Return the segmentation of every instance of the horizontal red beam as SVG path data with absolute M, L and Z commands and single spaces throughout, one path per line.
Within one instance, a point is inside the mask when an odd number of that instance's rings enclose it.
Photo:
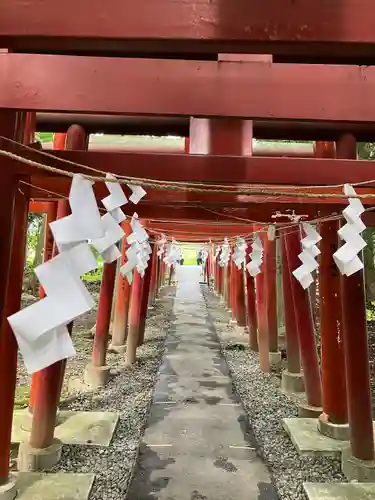
M 371 14 L 373 6 L 372 0 L 362 0 L 359 6 L 357 0 L 330 0 L 324 3 L 305 0 L 280 4 L 280 0 L 212 0 L 208 1 L 144 0 L 112 0 L 110 9 L 104 9 L 101 0 L 65 0 L 63 6 L 56 0 L 39 0 L 28 2 L 21 0 L 2 0 L 0 4 L 0 46 L 13 48 L 50 49 L 65 51 L 93 50 L 171 52 L 228 52 L 237 51 L 247 53 L 265 52 L 272 53 L 330 54 L 335 55 L 358 50 L 359 42 L 375 43 L 375 20 Z
M 257 204 L 266 204 L 281 210 L 299 205 L 308 205 L 317 206 L 329 205 L 329 210 L 342 209 L 341 205 L 347 203 L 345 198 L 300 198 L 295 196 L 296 190 L 288 187 L 279 188 L 286 192 L 290 192 L 290 196 L 267 197 L 256 195 L 218 193 L 208 192 L 196 192 L 173 190 L 162 190 L 151 188 L 147 188 L 147 195 L 141 204 L 154 205 L 167 204 L 174 205 L 212 207 L 228 206 L 231 207 L 242 207 Z M 31 178 L 31 182 L 34 187 L 30 189 L 30 197 L 37 199 L 45 199 L 48 192 L 52 194 L 51 198 L 57 198 L 53 194 L 67 197 L 69 193 L 71 182 L 70 178 L 64 177 L 51 177 L 38 175 Z M 94 187 L 96 198 L 99 201 L 108 195 L 108 191 L 104 183 L 98 182 Z M 326 190 L 323 188 L 311 188 L 306 192 L 318 194 L 325 194 Z M 359 188 L 357 193 L 368 194 L 373 194 L 374 190 L 370 188 Z M 375 193 L 373 198 L 369 198 L 362 201 L 367 205 L 375 205 Z M 342 188 L 333 188 L 328 191 L 333 193 L 342 194 Z
M 92 173 L 82 168 L 74 167 L 67 163 L 60 161 L 59 158 L 68 160 L 117 175 L 133 176 L 152 179 L 187 182 L 233 183 L 272 184 L 297 185 L 322 185 L 350 183 L 356 183 L 375 179 L 375 165 L 373 161 L 357 160 L 303 158 L 234 157 L 230 156 L 173 154 L 163 153 L 143 153 L 83 151 L 60 151 L 50 152 L 54 158 L 44 156 L 35 151 L 17 148 L 15 152 L 27 158 L 58 168 L 77 173 Z M 43 175 L 57 177 L 50 173 L 34 168 L 13 160 L 7 160 L 8 168 L 13 168 L 18 165 L 20 173 Z M 0 138 L 0 149 L 9 149 L 9 144 Z
M 104 58 L 18 54 L 0 54 L 0 108 L 23 109 L 48 112 L 53 111 L 135 115 L 194 116 L 216 117 L 225 116 L 248 118 L 367 122 L 375 122 L 375 67 L 287 64 L 199 62 L 194 61 Z

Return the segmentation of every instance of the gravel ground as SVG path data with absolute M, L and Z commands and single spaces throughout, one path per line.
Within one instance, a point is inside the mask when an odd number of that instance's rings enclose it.
M 243 403 L 245 410 L 248 414 L 261 454 L 268 465 L 275 485 L 279 494 L 280 500 L 306 500 L 302 488 L 302 483 L 306 481 L 321 482 L 346 481 L 341 472 L 340 461 L 322 457 L 300 457 L 281 425 L 282 418 L 297 416 L 296 404 L 280 392 L 280 379 L 274 375 L 265 374 L 259 369 L 259 356 L 246 347 L 242 350 L 228 349 L 230 342 L 229 328 L 224 321 L 215 323 L 225 357 L 231 371 L 235 388 Z M 223 308 L 219 304 L 218 299 L 208 292 L 206 287 L 201 287 L 210 313 L 215 319 L 219 314 L 223 318 Z
M 72 403 L 64 408 L 73 410 L 98 411 L 104 410 L 118 412 L 121 416 L 111 444 L 108 448 L 80 446 L 64 446 L 62 459 L 52 472 L 65 472 L 96 473 L 96 478 L 90 500 L 124 500 L 127 489 L 136 460 L 138 451 L 138 445 L 143 432 L 150 405 L 154 385 L 164 349 L 164 341 L 171 321 L 173 297 L 175 292 L 174 288 L 165 288 L 163 297 L 159 299 L 155 308 L 150 313 L 147 323 L 145 344 L 137 350 L 138 360 L 135 366 L 129 369 L 123 366 L 123 356 L 117 355 L 116 374 L 112 381 L 103 389 L 95 392 L 81 395 Z M 111 366 L 116 364 L 108 361 Z

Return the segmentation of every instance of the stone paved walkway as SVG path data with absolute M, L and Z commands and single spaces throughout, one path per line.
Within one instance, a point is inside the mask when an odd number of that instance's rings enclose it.
M 174 323 L 167 337 L 166 349 L 157 384 L 144 438 L 141 446 L 138 466 L 127 496 L 127 500 L 274 500 L 278 498 L 270 481 L 268 470 L 256 453 L 254 440 L 241 404 L 233 391 L 227 365 L 220 351 L 220 346 L 214 327 L 210 321 L 200 288 L 200 270 L 196 267 L 182 267 L 177 271 L 178 286 L 174 307 Z

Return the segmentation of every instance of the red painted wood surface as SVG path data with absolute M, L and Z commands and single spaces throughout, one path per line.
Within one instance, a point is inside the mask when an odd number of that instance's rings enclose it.
M 266 302 L 267 327 L 269 352 L 278 352 L 278 332 L 277 309 L 276 269 L 276 240 L 270 241 L 266 234 L 264 238 L 264 262 L 263 269 L 265 282 Z
M 17 54 L 0 54 L 0 107 L 19 110 L 75 112 L 105 114 L 223 117 L 228 116 L 239 118 L 369 122 L 375 122 L 375 104 L 372 98 L 375 88 L 375 67 L 335 65 L 242 63 L 199 61 L 103 58 Z
M 57 0 L 41 0 L 30 2 L 19 0 L 3 0 L 0 7 L 0 41 L 3 46 L 12 48 L 59 49 L 63 51 L 95 50 L 166 52 L 231 52 L 254 53 L 258 52 L 286 54 L 293 53 L 324 55 L 339 55 L 343 53 L 358 53 L 357 45 L 361 42 L 375 43 L 375 21 L 368 14 L 373 6 L 370 0 L 362 0 L 360 6 L 356 0 L 332 0 L 318 3 L 307 0 L 286 3 L 281 6 L 278 0 L 213 0 L 209 2 L 163 0 L 128 2 L 113 0 L 110 9 L 103 11 L 100 0 L 82 0 L 78 3 L 71 0 L 65 0 L 64 9 L 60 9 Z
M 296 318 L 296 323 L 301 355 L 301 361 L 303 370 L 307 403 L 312 406 L 321 408 L 322 400 L 320 371 L 316 344 L 314 327 L 308 290 L 304 290 L 299 282 L 291 275 L 291 283 L 293 302 Z M 299 267 L 301 262 L 298 256 L 301 251 L 301 237 L 299 232 L 294 231 L 287 235 L 285 239 L 286 250 L 289 270 L 290 273 Z
M 130 298 L 130 292 L 131 286 L 126 278 L 121 273 L 117 273 L 117 278 L 115 298 L 115 309 L 112 328 L 112 337 L 111 344 L 114 346 L 123 346 L 126 340 L 128 327 L 128 317 Z M 126 238 L 132 231 L 128 221 L 124 221 L 121 226 L 126 235 L 122 241 L 121 258 L 121 266 L 127 262 L 126 252 L 129 247 L 127 243 Z
M 291 231 L 287 229 L 281 232 L 280 249 L 282 264 L 282 278 L 283 298 L 284 312 L 285 332 L 287 359 L 287 368 L 289 373 L 300 373 L 301 369 L 300 352 L 298 334 L 296 320 L 296 315 L 294 307 L 291 280 L 294 278 L 288 265 L 286 246 L 287 233 Z
M 1 417 L 0 434 L 0 485 L 6 482 L 8 478 L 9 468 L 9 460 L 11 444 L 11 435 L 15 394 L 18 346 L 15 337 L 6 317 L 16 313 L 20 309 L 25 258 L 26 240 L 28 212 L 28 201 L 25 195 L 18 191 L 16 197 L 14 220 L 14 229 L 10 267 L 11 275 L 7 290 L 7 297 L 5 307 L 5 315 L 0 321 L 1 330 L 0 341 L 0 379 L 2 382 L 0 385 Z
M 372 416 L 372 403 L 370 379 L 369 353 L 366 316 L 366 302 L 363 272 L 357 272 L 349 277 L 341 276 L 341 292 L 344 346 L 348 411 L 351 449 L 354 457 L 363 460 L 374 460 L 374 442 Z M 336 150 L 337 158 L 356 158 L 357 150 L 355 137 L 350 134 L 341 137 L 336 143 Z

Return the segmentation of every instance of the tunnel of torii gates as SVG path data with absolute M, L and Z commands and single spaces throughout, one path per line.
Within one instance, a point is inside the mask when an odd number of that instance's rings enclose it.
M 278 354 L 276 275 L 276 250 L 281 253 L 287 368 L 282 383 L 305 389 L 307 403 L 300 406 L 300 415 L 319 415 L 319 430 L 325 435 L 350 439 L 349 461 L 370 471 L 374 458 L 374 447 L 363 270 L 348 276 L 341 276 L 331 257 L 340 245 L 337 232 L 343 220 L 331 214 L 341 214 L 349 201 L 342 194 L 343 183 L 367 185 L 355 188 L 367 210 L 362 219 L 367 226 L 375 225 L 373 211 L 375 170 L 371 161 L 357 161 L 357 141 L 375 140 L 375 71 L 374 67 L 375 25 L 370 0 L 363 0 L 360 10 L 355 0 L 331 0 L 329 9 L 314 2 L 288 2 L 281 8 L 277 0 L 216 0 L 193 3 L 194 9 L 174 0 L 137 0 L 136 4 L 115 0 L 105 12 L 97 0 L 63 3 L 1 0 L 0 11 L 0 93 L 0 228 L 0 400 L 2 408 L 0 431 L 0 485 L 8 482 L 11 430 L 17 366 L 17 344 L 6 318 L 20 309 L 28 211 L 47 213 L 47 223 L 70 214 L 67 197 L 72 179 L 45 168 L 52 167 L 71 173 L 88 173 L 87 166 L 97 172 L 161 181 L 163 186 L 145 186 L 148 195 L 135 208 L 150 235 L 153 254 L 143 279 L 136 272 L 131 287 L 116 271 L 116 264 L 104 264 L 91 367 L 101 384 L 109 370 L 106 361 L 112 300 L 115 308 L 111 347 L 125 353 L 129 364 L 135 363 L 137 346 L 143 342 L 148 304 L 153 303 L 168 274 L 165 263 L 157 258 L 157 240 L 162 233 L 179 241 L 210 242 L 205 278 L 230 308 L 237 325 L 246 327 L 251 350 L 259 351 L 260 367 L 267 373 Z M 33 375 L 30 405 L 33 417 L 27 452 L 48 449 L 53 441 L 57 411 L 66 363 L 62 360 Z M 322 350 L 319 364 L 309 292 L 303 289 L 291 273 L 300 265 L 301 237 L 299 226 L 286 216 L 294 213 L 315 222 L 321 235 L 319 263 L 319 319 Z M 103 131 L 117 134 L 176 135 L 186 138 L 184 151 L 133 151 L 88 149 L 88 134 Z M 231 263 L 223 269 L 214 258 L 216 248 L 226 236 L 233 245 L 235 236 L 243 235 L 248 239 L 258 230 L 265 250 L 261 272 L 255 279 Z M 296 145 L 292 151 L 252 150 L 253 139 L 315 140 L 311 151 Z M 35 140 L 36 130 L 55 132 L 53 149 L 46 155 Z M 49 230 L 45 235 L 44 260 L 57 253 Z M 94 190 L 98 201 L 108 194 L 104 183 L 95 182 Z M 268 239 L 262 227 L 277 222 L 276 239 Z M 193 182 L 206 184 L 206 190 L 193 188 Z M 122 229 L 129 235 L 129 223 L 125 222 Z M 126 243 L 122 244 L 122 262 L 125 258 Z M 279 212 L 286 217 L 273 218 Z

